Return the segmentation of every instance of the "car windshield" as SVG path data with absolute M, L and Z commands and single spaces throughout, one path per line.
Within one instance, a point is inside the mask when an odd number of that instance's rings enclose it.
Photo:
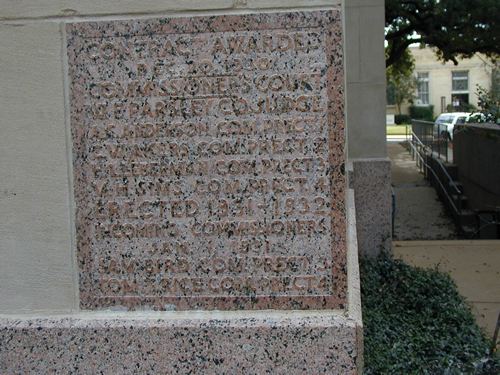
M 439 116 L 439 117 L 436 121 L 437 123 L 442 124 L 452 124 L 453 120 L 454 117 L 451 115 L 447 115 L 443 116 Z

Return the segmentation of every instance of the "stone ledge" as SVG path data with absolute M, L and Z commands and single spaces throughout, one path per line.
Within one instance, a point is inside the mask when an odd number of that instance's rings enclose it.
M 285 1 L 281 0 L 212 0 L 208 1 L 188 0 L 179 1 L 175 0 L 144 0 L 140 2 L 117 0 L 109 0 L 105 2 L 93 0 L 82 1 L 72 0 L 62 0 L 57 2 L 42 0 L 25 0 L 15 6 L 11 4 L 5 5 L 0 3 L 0 21 L 20 21 L 67 20 L 73 20 L 80 17 L 110 17 L 156 15 L 192 14 L 202 12 L 263 11 L 283 9 L 289 10 L 298 9 L 308 9 L 322 7 L 337 7 L 341 6 L 341 0 L 289 0 Z
M 356 358 L 358 354 L 356 336 L 356 322 L 335 312 L 292 312 L 262 311 L 258 313 L 240 312 L 134 313 L 81 313 L 72 317 L 20 318 L 0 318 L 0 373 L 7 373 L 135 373 L 252 373 L 299 374 L 314 369 L 316 373 L 334 373 L 351 374 L 356 373 Z

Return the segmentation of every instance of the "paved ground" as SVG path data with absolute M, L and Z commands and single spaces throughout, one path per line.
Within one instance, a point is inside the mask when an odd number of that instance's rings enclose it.
M 395 240 L 393 244 L 393 251 L 396 257 L 416 266 L 438 268 L 442 271 L 449 273 L 456 283 L 461 294 L 470 302 L 478 323 L 491 338 L 500 309 L 500 240 L 494 241 L 478 240 L 474 241 L 457 240 L 454 224 L 447 215 L 433 188 L 429 186 L 422 174 L 418 172 L 415 161 L 411 157 L 407 150 L 398 143 L 389 142 L 388 149 L 392 164 L 392 182 L 396 196 Z M 445 241 L 435 241 L 445 239 Z
M 418 170 L 408 151 L 400 143 L 388 142 L 387 147 L 392 166 L 392 182 L 396 198 L 396 207 L 394 240 L 433 240 L 456 239 L 457 235 L 455 226 L 452 220 L 448 217 L 442 204 L 439 200 L 434 188 L 430 187 L 422 174 Z
M 396 258 L 403 259 L 406 263 L 425 268 L 433 268 L 437 267 L 442 271 L 449 273 L 456 283 L 460 292 L 471 304 L 478 323 L 485 331 L 492 338 L 500 308 L 500 240 L 455 240 L 453 241 L 411 241 L 393 242 L 393 251 Z
M 402 142 L 406 140 L 408 139 L 406 138 L 411 138 L 404 135 L 387 135 L 386 138 L 388 142 Z

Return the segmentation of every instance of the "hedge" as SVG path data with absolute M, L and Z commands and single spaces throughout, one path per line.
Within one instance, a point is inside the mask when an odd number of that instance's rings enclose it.
M 434 119 L 434 115 L 433 111 L 434 107 L 431 105 L 427 106 L 410 106 L 409 109 L 410 117 L 413 119 L 431 121 L 435 120 Z
M 374 260 L 362 260 L 361 265 L 361 280 L 364 332 L 364 344 L 365 374 L 492 374 L 500 374 L 500 362 L 498 357 L 489 357 L 490 343 L 478 326 L 469 308 L 450 277 L 435 270 L 426 270 L 412 267 L 386 255 Z
M 406 124 L 410 124 L 411 122 L 411 118 L 409 115 L 401 114 L 396 114 L 395 117 L 395 122 L 397 125 Z

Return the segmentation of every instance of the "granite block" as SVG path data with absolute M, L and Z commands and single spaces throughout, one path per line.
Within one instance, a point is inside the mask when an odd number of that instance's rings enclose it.
M 353 160 L 353 184 L 355 195 L 358 247 L 360 255 L 372 257 L 377 255 L 382 252 L 390 252 L 392 245 L 392 218 L 391 183 L 391 166 L 389 158 L 357 159 Z
M 139 316 L 130 312 L 120 317 L 109 318 L 104 314 L 100 316 L 91 313 L 81 314 L 71 317 L 24 319 L 0 318 L 0 373 L 11 374 L 38 374 L 43 373 L 66 374 L 264 374 L 356 374 L 356 362 L 358 354 L 355 322 L 331 312 L 287 313 L 271 311 L 251 312 L 213 312 L 174 312 L 152 313 Z
M 343 59 L 341 11 L 335 9 L 316 11 L 72 23 L 67 25 L 75 202 L 81 309 L 175 310 L 200 309 L 344 309 L 346 301 L 346 280 Z

